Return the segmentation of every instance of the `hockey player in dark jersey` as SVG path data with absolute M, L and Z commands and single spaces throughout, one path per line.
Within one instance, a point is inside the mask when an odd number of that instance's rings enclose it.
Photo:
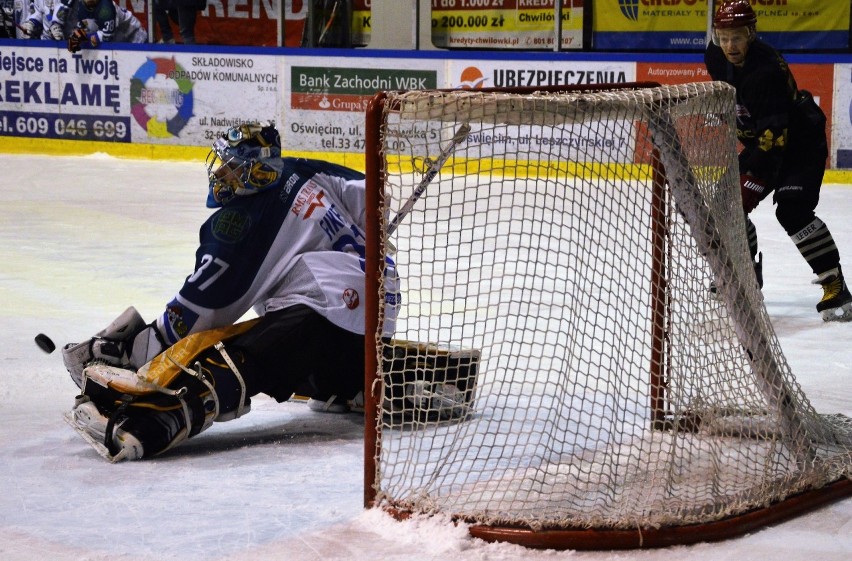
M 66 367 L 82 392 L 66 420 L 103 455 L 113 461 L 153 456 L 206 429 L 211 423 L 236 418 L 249 411 L 251 397 L 261 392 L 284 402 L 294 393 L 312 397 L 319 410 L 328 405 L 341 408 L 363 388 L 365 315 L 363 310 L 365 197 L 362 173 L 323 161 L 282 157 L 279 134 L 273 126 L 245 125 L 230 129 L 216 140 L 208 157 L 209 192 L 207 206 L 217 209 L 201 227 L 194 269 L 157 319 L 148 325 L 132 306 L 96 336 L 79 344 L 66 344 L 63 354 Z M 389 262 L 386 277 L 385 331 L 392 334 L 400 289 L 393 264 Z M 252 308 L 258 317 L 240 321 Z
M 49 26 L 50 35 L 56 40 L 67 39 L 67 47 L 70 52 L 77 52 L 84 48 L 98 48 L 103 42 L 147 43 L 147 33 L 133 13 L 123 8 L 116 6 L 113 0 L 59 0 L 54 9 Z
M 713 19 L 713 39 L 705 53 L 705 64 L 712 79 L 727 82 L 736 88 L 737 116 L 737 136 L 744 148 L 739 155 L 741 190 L 750 250 L 755 263 L 758 282 L 762 287 L 762 270 L 755 227 L 748 215 L 771 192 L 776 206 L 776 217 L 816 276 L 815 283 L 822 286 L 824 295 L 816 307 L 826 321 L 852 319 L 852 298 L 843 277 L 838 249 L 826 224 L 815 215 L 827 157 L 826 118 L 809 93 L 799 89 L 783 57 L 756 35 L 757 17 L 748 0 L 726 0 L 719 8 Z

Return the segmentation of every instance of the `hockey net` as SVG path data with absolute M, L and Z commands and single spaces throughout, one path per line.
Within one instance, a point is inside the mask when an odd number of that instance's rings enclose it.
M 852 457 L 852 425 L 846 416 L 818 414 L 811 406 L 785 360 L 762 301 L 747 248 L 738 183 L 733 89 L 710 82 L 666 87 L 638 84 L 559 91 L 422 91 L 379 94 L 368 109 L 367 388 L 365 502 L 398 512 L 444 513 L 471 523 L 474 535 L 544 547 L 603 548 L 651 546 L 722 538 L 849 494 Z M 401 277 L 401 295 L 385 294 L 378 280 L 392 261 Z M 397 317 L 394 337 L 382 337 L 383 319 L 393 305 Z

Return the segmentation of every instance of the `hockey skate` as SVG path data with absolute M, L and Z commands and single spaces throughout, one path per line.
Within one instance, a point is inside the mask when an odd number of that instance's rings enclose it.
M 464 392 L 458 389 L 457 385 L 447 382 L 431 382 L 423 380 L 416 380 L 406 384 L 404 388 L 406 399 L 416 410 L 430 412 L 442 420 L 457 419 L 466 417 L 469 412 L 469 406 Z
M 333 395 L 327 398 L 321 397 L 307 397 L 294 394 L 289 400 L 296 401 L 306 402 L 308 408 L 315 412 L 332 413 L 364 413 L 364 395 L 363 391 L 359 391 L 352 399 L 344 399 L 336 395 Z
M 824 321 L 848 321 L 852 320 L 852 295 L 849 291 L 842 273 L 842 269 L 839 265 L 836 269 L 832 269 L 819 275 L 819 278 L 813 282 L 822 286 L 823 290 L 823 296 L 820 302 L 816 306 L 817 311 L 820 313 Z
M 134 460 L 141 459 L 143 455 L 143 446 L 137 438 L 120 427 L 109 427 L 109 420 L 86 395 L 81 395 L 76 398 L 74 408 L 64 415 L 66 422 L 103 457 L 113 463 L 123 460 Z M 107 443 L 106 434 L 110 429 L 111 435 L 109 446 Z
M 307 400 L 307 405 L 310 410 L 317 412 L 342 414 L 343 413 L 349 413 L 351 409 L 347 400 L 340 398 L 336 395 L 332 395 L 327 398 L 321 397 L 312 397 Z

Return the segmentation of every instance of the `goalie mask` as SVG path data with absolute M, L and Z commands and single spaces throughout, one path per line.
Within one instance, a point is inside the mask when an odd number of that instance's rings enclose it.
M 237 127 L 231 127 L 215 141 L 207 158 L 209 186 L 207 206 L 213 208 L 225 205 L 235 197 L 255 194 L 276 184 L 280 176 L 281 143 L 279 133 L 273 125 L 244 124 Z

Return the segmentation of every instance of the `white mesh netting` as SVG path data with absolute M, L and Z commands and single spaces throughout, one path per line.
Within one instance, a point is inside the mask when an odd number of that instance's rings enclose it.
M 384 374 L 374 486 L 379 504 L 420 512 L 440 511 L 487 524 L 518 524 L 534 528 L 633 528 L 700 523 L 740 513 L 850 475 L 852 433 L 847 417 L 816 414 L 783 358 L 756 284 L 746 243 L 739 193 L 732 89 L 718 82 L 610 91 L 521 94 L 467 91 L 388 94 L 381 129 L 384 202 L 384 253 L 394 261 L 403 281 L 394 341 L 377 339 Z M 441 169 L 398 224 L 393 220 L 432 165 Z M 655 181 L 651 147 L 658 148 L 667 181 Z

